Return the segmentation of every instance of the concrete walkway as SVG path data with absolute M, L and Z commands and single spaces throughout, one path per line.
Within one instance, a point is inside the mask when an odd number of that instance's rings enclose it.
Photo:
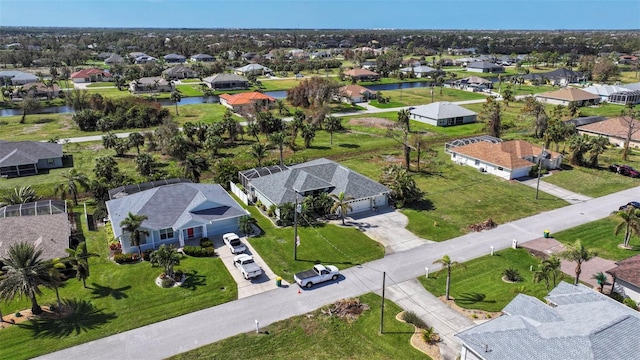
M 460 353 L 461 345 L 457 338 L 454 337 L 455 334 L 474 325 L 473 321 L 458 313 L 428 291 L 415 278 L 408 281 L 388 287 L 385 292 L 385 297 L 391 300 L 404 310 L 413 312 L 426 322 L 428 326 L 432 326 L 440 336 L 442 340 L 439 344 L 440 351 L 443 359 L 448 360 L 455 360 Z
M 540 180 L 540 184 L 539 188 L 540 192 L 542 192 L 564 200 L 571 204 L 575 204 L 584 202 L 592 199 L 593 198 L 581 194 L 575 193 L 555 185 L 545 182 L 544 180 Z M 538 181 L 537 178 L 533 178 L 520 181 L 521 183 L 536 189 Z

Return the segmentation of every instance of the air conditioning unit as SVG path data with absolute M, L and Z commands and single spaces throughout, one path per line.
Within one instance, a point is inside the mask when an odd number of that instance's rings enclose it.
M 479 171 L 483 173 L 486 172 L 486 169 L 481 167 L 481 168 L 478 169 Z

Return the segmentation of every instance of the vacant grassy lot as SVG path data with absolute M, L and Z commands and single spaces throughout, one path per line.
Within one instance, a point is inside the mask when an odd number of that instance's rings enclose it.
M 420 88 L 408 88 L 400 90 L 386 90 L 382 91 L 384 97 L 390 97 L 391 102 L 395 102 L 410 105 L 417 105 L 428 104 L 432 102 L 446 101 L 451 102 L 469 100 L 481 100 L 486 98 L 486 96 L 481 94 L 456 89 L 435 87 L 433 89 L 433 98 L 431 92 L 432 88 L 426 87 L 422 87 Z
M 1 330 L 0 344 L 4 359 L 27 359 L 65 348 L 94 340 L 233 300 L 237 299 L 237 286 L 219 258 L 200 258 L 184 257 L 177 269 L 182 269 L 189 276 L 185 286 L 171 289 L 163 289 L 154 284 L 154 279 L 163 271 L 159 268 L 152 268 L 148 262 L 125 265 L 118 265 L 108 260 L 107 232 L 103 229 L 98 232 L 86 233 L 86 223 L 84 228 L 90 252 L 98 253 L 100 257 L 90 259 L 91 275 L 87 280 L 88 289 L 83 288 L 82 283 L 72 278 L 68 280 L 60 290 L 61 298 L 77 303 L 77 312 L 72 316 L 62 320 L 50 320 L 30 321 Z M 2 309 L 5 314 L 29 308 L 31 303 L 26 299 L 2 304 Z M 44 290 L 44 295 L 37 298 L 41 305 L 55 304 L 55 293 L 50 290 Z M 76 211 L 82 212 L 82 207 L 76 207 Z
M 596 169 L 580 167 L 573 167 L 569 170 L 563 170 L 555 173 L 551 176 L 544 177 L 544 181 L 578 193 L 593 197 L 597 197 L 606 195 L 640 185 L 640 179 L 635 179 L 611 172 L 606 169 Z
M 94 82 L 96 83 L 91 83 L 87 85 L 88 88 L 107 87 L 114 87 L 116 83 L 112 82 Z
M 204 359 L 364 359 L 430 359 L 426 355 L 413 348 L 409 343 L 410 338 L 413 333 L 413 326 L 397 321 L 394 316 L 402 310 L 392 302 L 385 301 L 384 334 L 379 335 L 380 305 L 380 297 L 373 294 L 365 294 L 359 298 L 371 308 L 360 315 L 357 320 L 351 322 L 335 317 L 328 317 L 319 311 L 312 312 L 311 316 L 303 315 L 284 320 L 265 327 L 260 334 L 250 333 L 241 334 L 170 358 L 175 360 Z
M 633 246 L 633 250 L 627 250 L 619 248 L 618 245 L 623 243 L 624 237 L 624 227 L 618 235 L 614 235 L 614 229 L 621 220 L 615 216 L 611 216 L 604 219 L 585 224 L 571 229 L 552 234 L 553 237 L 564 244 L 573 244 L 576 240 L 580 239 L 587 248 L 597 251 L 600 257 L 612 260 L 622 260 L 636 255 L 640 253 L 640 241 L 636 234 L 631 238 L 630 245 Z
M 456 304 L 464 308 L 483 310 L 493 312 L 500 311 L 519 293 L 524 293 L 542 299 L 548 292 L 543 282 L 533 283 L 533 273 L 529 270 L 532 265 L 535 271 L 540 261 L 523 249 L 507 249 L 502 251 L 473 260 L 464 263 L 464 267 L 457 267 L 452 270 L 450 296 L 455 299 Z M 420 276 L 419 280 L 426 289 L 437 296 L 444 296 L 447 273 L 445 269 L 429 275 L 428 279 Z M 503 271 L 508 268 L 516 269 L 524 280 L 516 283 L 508 283 L 502 280 Z M 564 280 L 569 282 L 573 279 L 564 275 Z M 453 257 L 451 261 L 457 261 Z

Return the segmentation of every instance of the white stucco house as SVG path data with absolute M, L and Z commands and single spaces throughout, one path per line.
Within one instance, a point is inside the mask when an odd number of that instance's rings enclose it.
M 448 102 L 436 102 L 426 105 L 418 106 L 410 110 L 410 117 L 411 119 L 435 126 L 451 126 L 472 123 L 476 122 L 477 113 L 456 104 Z
M 612 286 L 614 290 L 624 296 L 632 299 L 638 303 L 640 303 L 640 254 L 618 262 L 616 267 L 607 271 L 613 278 L 613 282 Z

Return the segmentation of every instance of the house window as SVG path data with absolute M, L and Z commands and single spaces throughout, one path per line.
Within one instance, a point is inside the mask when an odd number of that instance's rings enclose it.
M 48 166 L 49 165 L 53 165 L 55 163 L 55 159 L 51 158 L 47 159 Z
M 168 229 L 163 229 L 159 230 L 160 235 L 160 239 L 163 240 L 170 239 L 174 237 L 174 233 L 172 228 L 166 228 Z
M 502 171 L 503 169 L 503 167 L 498 167 L 498 170 Z
M 455 159 L 457 154 L 456 153 L 452 153 L 452 158 L 454 158 Z
M 480 161 L 479 160 L 475 160 L 475 163 L 473 163 L 477 166 L 480 165 Z

